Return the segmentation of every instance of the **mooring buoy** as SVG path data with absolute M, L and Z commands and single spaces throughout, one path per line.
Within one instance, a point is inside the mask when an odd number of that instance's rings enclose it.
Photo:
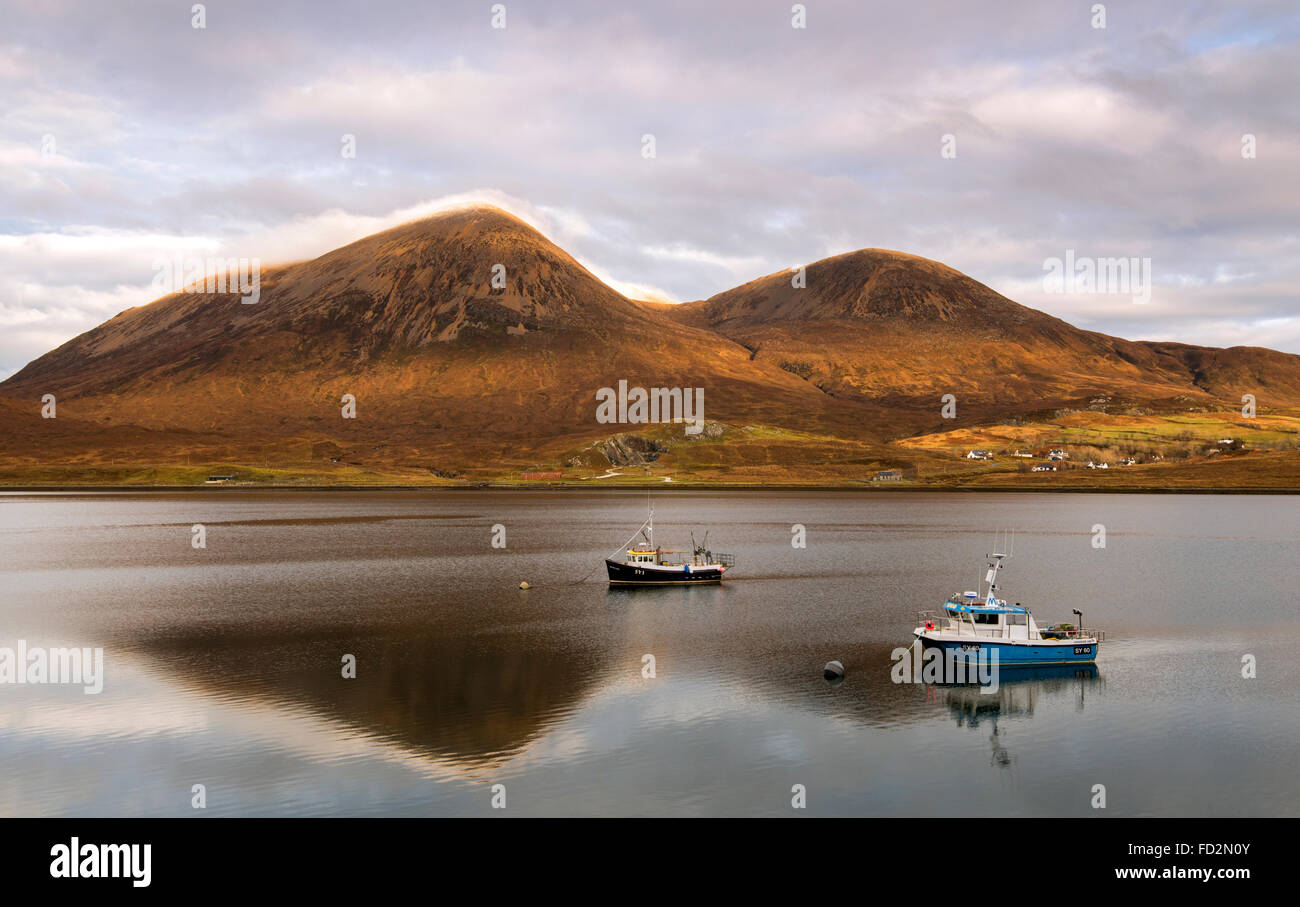
M 824 678 L 828 680 L 842 679 L 845 675 L 845 670 L 843 664 L 837 660 L 832 660 L 825 665 L 823 672 Z
M 526 590 L 532 588 L 531 584 L 526 581 L 521 581 L 518 588 L 522 590 Z

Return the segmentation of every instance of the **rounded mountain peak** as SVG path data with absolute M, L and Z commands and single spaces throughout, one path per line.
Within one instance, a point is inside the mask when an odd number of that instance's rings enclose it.
M 804 267 L 776 272 L 710 298 L 705 302 L 712 324 L 739 318 L 753 323 L 801 321 L 904 319 L 910 321 L 959 322 L 986 318 L 1021 320 L 1033 312 L 945 264 L 922 257 L 888 249 L 867 248 L 822 259 Z

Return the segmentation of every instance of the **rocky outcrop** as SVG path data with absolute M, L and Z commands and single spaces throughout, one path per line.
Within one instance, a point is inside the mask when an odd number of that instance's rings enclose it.
M 568 467 L 612 466 L 643 466 L 655 461 L 668 450 L 666 446 L 655 440 L 639 434 L 621 433 L 594 444 L 565 462 Z

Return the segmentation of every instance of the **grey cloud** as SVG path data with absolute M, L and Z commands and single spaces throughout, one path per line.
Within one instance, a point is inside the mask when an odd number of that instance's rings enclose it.
M 0 116 L 0 237 L 91 228 L 112 232 L 214 238 L 231 246 L 336 210 L 372 217 L 483 186 L 584 219 L 593 229 L 565 237 L 566 248 L 614 279 L 660 288 L 679 300 L 699 298 L 776 269 L 858 247 L 889 247 L 937 258 L 1018 299 L 1099 331 L 1206 343 L 1243 342 L 1300 351 L 1296 314 L 1300 131 L 1291 72 L 1300 41 L 1300 13 L 1289 3 L 1108 5 L 1108 28 L 1089 27 L 1089 3 L 809 3 L 807 31 L 789 28 L 789 3 L 508 3 L 508 29 L 489 29 L 489 5 L 223 2 L 207 4 L 208 29 L 192 30 L 187 4 L 143 2 L 123 7 L 10 2 L 0 63 L 0 91 L 14 100 Z M 0 373 L 44 352 L 42 344 L 92 326 L 118 300 L 149 301 L 148 279 L 131 279 L 151 249 L 128 252 L 129 266 L 105 262 L 101 253 L 39 261 L 39 253 L 1 246 L 0 321 L 25 324 L 0 336 Z M 1044 259 L 1070 248 L 1085 256 L 1151 256 L 1160 307 L 1146 314 L 1035 291 Z M 33 159 L 43 133 L 55 132 L 65 158 L 57 168 Z M 958 158 L 942 160 L 938 143 L 945 132 L 957 135 Z M 1259 159 L 1240 159 L 1243 132 L 1258 135 Z M 356 160 L 338 155 L 343 132 L 357 136 Z M 656 135 L 658 158 L 640 158 L 641 134 Z

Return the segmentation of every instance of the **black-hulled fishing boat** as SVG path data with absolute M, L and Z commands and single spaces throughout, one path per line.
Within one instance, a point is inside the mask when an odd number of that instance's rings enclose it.
M 693 533 L 691 550 L 664 549 L 655 545 L 653 538 L 653 508 L 648 518 L 631 538 L 623 560 L 605 558 L 610 586 L 646 586 L 721 583 L 727 570 L 735 564 L 734 555 L 714 553 L 707 548 L 707 532 L 703 543 L 696 545 Z M 639 536 L 643 537 L 645 544 L 639 547 L 631 544 Z

